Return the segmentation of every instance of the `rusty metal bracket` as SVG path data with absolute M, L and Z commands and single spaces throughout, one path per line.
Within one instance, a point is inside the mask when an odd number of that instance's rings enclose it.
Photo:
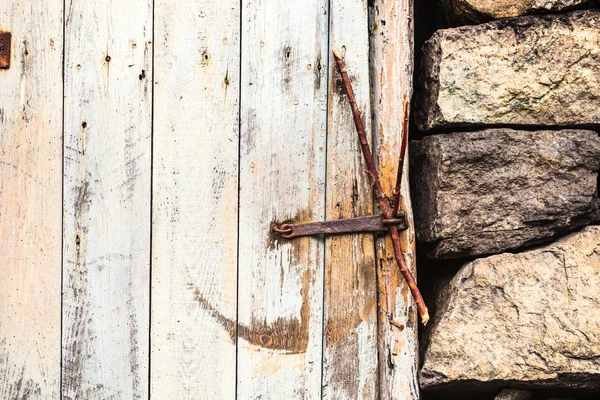
M 303 236 L 328 235 L 355 233 L 367 233 L 388 232 L 390 225 L 396 225 L 399 231 L 407 229 L 406 217 L 406 213 L 399 213 L 396 218 L 385 219 L 383 215 L 365 216 L 360 217 L 326 221 L 291 224 L 274 225 L 271 230 L 285 239 L 290 239 Z
M 10 67 L 11 45 L 11 36 L 12 36 L 10 32 L 0 32 L 0 69 L 7 69 Z

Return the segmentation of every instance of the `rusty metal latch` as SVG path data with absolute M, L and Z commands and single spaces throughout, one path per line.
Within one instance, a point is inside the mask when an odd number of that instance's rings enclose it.
M 11 45 L 11 36 L 12 36 L 10 32 L 0 32 L 0 69 L 7 69 L 10 67 Z
M 389 225 L 397 225 L 397 230 L 407 230 L 406 213 L 400 213 L 394 218 L 387 219 L 382 215 L 365 216 L 335 220 L 292 224 L 283 224 L 279 226 L 276 225 L 272 227 L 272 231 L 286 239 L 290 239 L 303 236 L 328 235 L 355 233 L 372 233 L 385 232 L 389 231 Z
M 378 204 L 383 214 L 378 216 L 369 216 L 331 221 L 313 222 L 302 224 L 285 224 L 271 227 L 272 231 L 286 238 L 292 238 L 300 236 L 360 232 L 370 232 L 389 231 L 397 265 L 409 288 L 414 299 L 423 324 L 426 325 L 429 320 L 429 313 L 421 294 L 403 256 L 400 240 L 399 229 L 406 229 L 406 214 L 401 217 L 398 213 L 401 199 L 401 187 L 408 137 L 408 125 L 409 103 L 408 98 L 404 96 L 403 111 L 402 140 L 397 179 L 393 192 L 394 198 L 393 202 L 387 197 L 383 189 L 377 168 L 369 144 L 368 136 L 364 126 L 342 55 L 337 50 L 332 50 L 337 65 L 353 116 L 354 122 L 363 156 Z M 393 306 L 385 312 L 389 320 L 393 318 Z M 386 279 L 386 287 L 392 284 L 389 275 Z M 383 343 L 378 337 L 378 348 Z M 386 296 L 393 292 L 386 290 Z M 390 300 L 389 304 L 394 304 Z M 380 353 L 381 357 L 385 356 Z

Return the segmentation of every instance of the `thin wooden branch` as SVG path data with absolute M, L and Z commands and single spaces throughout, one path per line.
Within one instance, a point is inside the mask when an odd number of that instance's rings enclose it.
M 401 191 L 403 168 L 404 168 L 406 151 L 407 149 L 408 139 L 409 105 L 408 100 L 405 95 L 403 102 L 403 113 L 402 138 L 401 151 L 400 155 L 395 189 L 394 190 L 394 197 L 393 210 L 392 215 L 397 215 L 400 206 L 401 198 Z
M 340 53 L 334 49 L 333 51 L 336 61 L 351 108 L 362 152 L 368 169 L 368 173 L 371 177 L 373 187 L 381 209 L 386 218 L 393 218 L 393 210 L 387 197 L 381 185 L 378 171 L 375 165 L 361 117 L 344 62 Z M 426 325 L 429 320 L 429 313 L 422 296 L 416 284 L 412 275 L 405 262 L 401 251 L 399 233 L 396 226 L 392 225 L 389 228 L 394 249 L 396 261 L 402 274 L 410 289 L 415 302 L 423 324 Z

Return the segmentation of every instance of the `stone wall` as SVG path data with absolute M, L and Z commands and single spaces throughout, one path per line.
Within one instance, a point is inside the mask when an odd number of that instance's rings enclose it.
M 414 104 L 415 124 L 423 137 L 411 143 L 411 186 L 415 208 L 415 222 L 419 247 L 431 261 L 420 261 L 420 280 L 441 276 L 446 277 L 435 282 L 430 301 L 435 311 L 430 326 L 423 332 L 420 382 L 424 399 L 447 398 L 502 399 L 600 399 L 600 137 L 597 131 L 600 124 L 600 11 L 593 8 L 596 2 L 583 0 L 439 0 L 444 20 L 453 27 L 437 30 L 423 46 L 419 57 L 421 68 Z

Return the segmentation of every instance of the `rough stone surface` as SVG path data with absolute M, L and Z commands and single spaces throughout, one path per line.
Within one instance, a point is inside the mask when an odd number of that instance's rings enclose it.
M 530 14 L 540 14 L 561 11 L 575 7 L 595 3 L 590 0 L 442 0 L 442 5 L 449 21 L 454 25 L 485 22 L 490 20 L 522 16 Z
M 511 389 L 503 389 L 493 400 L 530 400 L 533 396 L 533 392 L 525 390 Z
M 579 388 L 591 390 L 600 390 L 600 297 L 600 226 L 590 226 L 577 233 L 572 234 L 548 246 L 519 254 L 503 254 L 473 261 L 463 266 L 439 296 L 420 375 L 421 387 L 428 389 L 453 389 L 466 388 L 470 390 L 500 388 L 509 386 L 517 388 Z
M 600 11 L 590 10 L 557 15 L 524 17 L 437 31 L 424 46 L 420 81 L 422 87 L 417 98 L 416 117 L 418 127 L 422 130 L 455 126 L 507 125 L 564 126 L 600 124 Z
M 600 221 L 600 202 L 598 198 L 598 172 L 600 168 L 600 138 L 596 132 L 580 130 L 536 131 L 521 131 L 503 128 L 473 132 L 432 135 L 411 143 L 411 178 L 417 239 L 425 244 L 431 258 L 451 258 L 494 254 L 546 241 L 561 233 Z

